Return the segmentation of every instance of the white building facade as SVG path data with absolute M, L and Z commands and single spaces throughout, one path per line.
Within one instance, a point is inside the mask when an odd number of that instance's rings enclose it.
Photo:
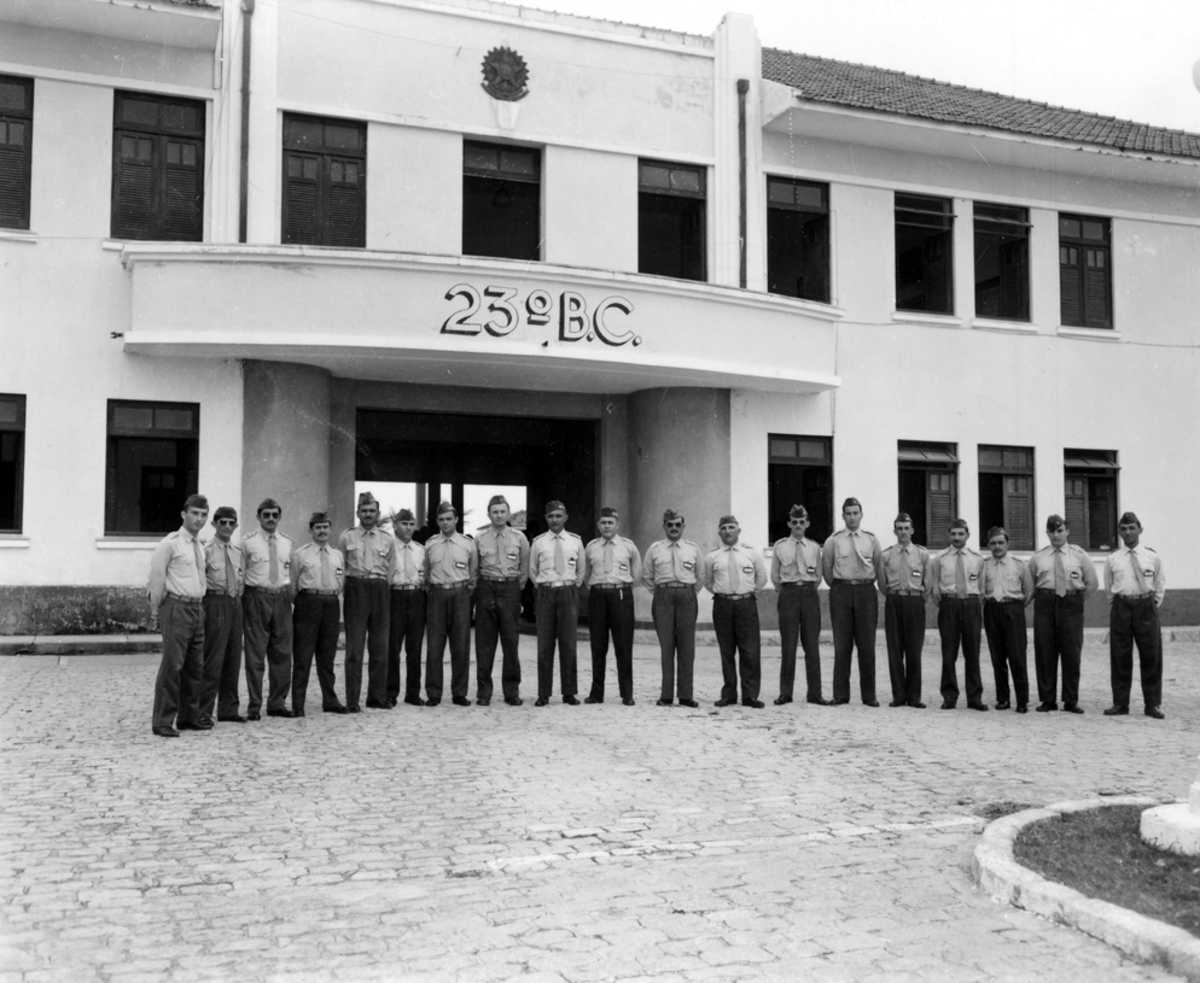
M 356 482 L 409 486 L 418 512 L 482 486 L 524 487 L 533 516 L 549 498 L 567 501 L 571 528 L 586 536 L 601 504 L 620 508 L 626 532 L 645 548 L 668 505 L 686 513 L 692 538 L 715 542 L 717 516 L 732 511 L 755 546 L 782 534 L 789 505 L 807 504 L 818 536 L 835 528 L 840 500 L 853 494 L 885 543 L 896 511 L 912 512 L 925 543 L 943 543 L 949 518 L 966 517 L 977 545 L 989 524 L 1005 524 L 1019 553 L 1044 545 L 1045 516 L 1063 512 L 1098 564 L 1115 542 L 1118 513 L 1136 509 L 1168 569 L 1167 623 L 1200 623 L 1200 554 L 1185 537 L 1200 476 L 1200 138 L 763 47 L 749 18 L 731 14 L 706 38 L 474 0 L 291 0 L 287 3 L 63 0 L 0 0 L 0 614 L 0 633 L 104 631 L 145 624 L 143 589 L 150 552 L 192 490 L 239 509 L 245 530 L 264 496 L 284 503 L 284 530 L 303 539 L 308 513 L 325 507 L 350 526 Z

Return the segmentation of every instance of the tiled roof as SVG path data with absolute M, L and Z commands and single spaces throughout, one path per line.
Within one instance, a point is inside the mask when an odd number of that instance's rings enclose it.
M 793 87 L 801 99 L 879 112 L 1112 148 L 1125 152 L 1200 158 L 1200 135 L 1030 101 L 890 70 L 765 47 L 762 52 L 763 78 Z

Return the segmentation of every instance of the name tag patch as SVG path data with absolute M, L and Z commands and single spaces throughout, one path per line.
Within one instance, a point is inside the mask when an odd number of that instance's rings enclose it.
M 683 568 L 690 571 L 694 569 L 694 561 L 690 560 L 684 560 L 682 563 Z
M 752 574 L 754 570 L 753 565 L 744 565 L 741 569 L 742 573 L 747 574 Z
M 807 573 L 812 574 L 816 573 L 816 566 L 809 566 L 805 568 Z
M 618 572 L 619 571 L 626 574 L 629 570 L 629 565 L 628 561 L 619 561 L 617 565 Z
M 468 565 L 465 561 L 458 560 L 454 561 L 454 566 L 458 569 L 466 569 Z

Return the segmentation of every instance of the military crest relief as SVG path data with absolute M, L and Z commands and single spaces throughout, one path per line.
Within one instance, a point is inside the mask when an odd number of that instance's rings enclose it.
M 529 94 L 527 86 L 529 74 L 527 65 L 523 57 L 513 49 L 503 46 L 489 50 L 482 61 L 483 89 L 494 99 L 507 102 L 517 102 Z

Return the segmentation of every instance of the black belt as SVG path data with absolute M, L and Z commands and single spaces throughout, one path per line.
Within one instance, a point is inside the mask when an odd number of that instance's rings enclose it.
M 691 583 L 674 581 L 670 582 L 659 583 L 655 585 L 657 587 L 673 589 L 694 589 L 696 585 Z
M 977 601 L 980 599 L 980 595 L 969 595 L 960 596 L 956 594 L 942 594 L 940 600 L 943 601 L 961 601 L 965 602 L 970 601 Z
M 784 582 L 779 586 L 782 588 L 802 588 L 816 590 L 817 588 L 817 582 L 813 581 L 806 581 L 804 582 Z
M 202 599 L 199 597 L 192 597 L 167 591 L 165 594 L 165 599 L 170 599 L 180 603 L 199 605 Z
M 334 590 L 303 589 L 298 592 L 302 595 L 307 595 L 327 597 L 337 597 L 340 593 Z
M 246 585 L 245 592 L 252 592 L 270 595 L 279 595 L 284 594 L 288 591 L 288 587 L 279 587 L 275 588 L 269 587 L 262 587 L 251 585 Z
M 993 597 L 985 597 L 985 604 L 1019 604 L 1023 606 L 1025 603 L 1023 599 L 1011 598 L 997 599 Z
M 483 581 L 490 583 L 518 583 L 521 578 L 519 577 L 485 577 L 487 576 L 479 578 Z
M 920 596 L 924 593 L 922 590 L 914 589 L 897 589 L 889 591 L 889 594 L 893 596 Z
M 384 581 L 388 580 L 388 575 L 367 575 L 347 574 L 345 579 L 357 581 Z
M 230 594 L 225 590 L 211 589 L 206 592 L 206 597 L 227 597 L 236 601 L 237 595 Z
M 1114 599 L 1122 601 L 1126 603 L 1133 604 L 1141 603 L 1154 598 L 1154 594 L 1149 592 L 1141 595 L 1122 595 L 1120 594 L 1114 595 Z
M 576 584 L 573 582 L 564 582 L 540 583 L 536 585 L 539 589 L 560 590 L 562 589 L 575 588 Z
M 589 590 L 598 591 L 618 591 L 627 590 L 632 588 L 632 584 L 596 584 L 590 586 Z
M 738 601 L 755 598 L 753 592 L 748 593 L 732 594 L 723 594 L 725 593 L 714 594 L 714 598 L 724 599 L 730 601 Z
M 1060 597 L 1053 588 L 1037 588 L 1036 593 L 1041 596 Z M 1082 593 L 1082 591 L 1077 591 L 1069 590 L 1061 597 L 1066 598 Z
M 420 585 L 414 584 L 392 584 L 390 589 L 398 591 L 414 591 L 420 589 Z
M 866 585 L 875 583 L 874 579 L 865 578 L 861 579 L 837 578 L 832 582 L 836 585 L 839 584 L 855 586 L 858 585 Z
M 449 584 L 439 584 L 435 583 L 430 585 L 432 588 L 446 591 L 451 590 L 455 590 L 466 587 L 470 581 L 463 580 L 461 581 Z

